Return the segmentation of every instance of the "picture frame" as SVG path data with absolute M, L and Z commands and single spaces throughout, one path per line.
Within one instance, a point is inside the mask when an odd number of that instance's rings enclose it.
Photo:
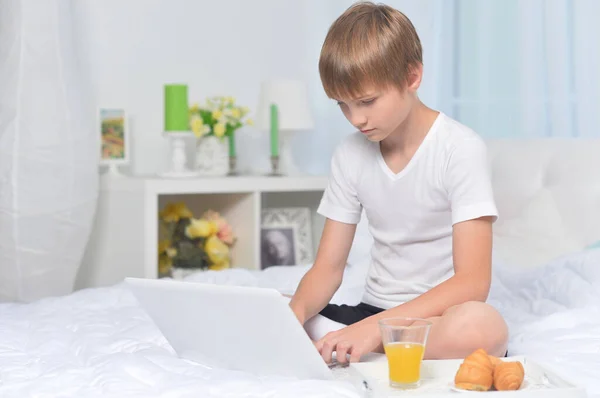
M 286 207 L 284 208 L 275 208 L 263 209 L 261 213 L 260 251 L 261 255 L 261 270 L 273 266 L 290 266 L 311 263 L 313 259 L 312 226 L 310 209 L 302 207 Z
M 98 109 L 98 127 L 100 138 L 100 164 L 105 165 L 114 166 L 128 164 L 130 161 L 130 148 L 128 116 L 125 109 L 117 107 L 107 108 L 109 107 L 103 107 Z

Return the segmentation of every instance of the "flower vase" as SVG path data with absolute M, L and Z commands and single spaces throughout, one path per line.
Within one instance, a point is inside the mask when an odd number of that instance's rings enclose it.
M 230 172 L 229 161 L 229 143 L 227 137 L 219 138 L 211 135 L 198 139 L 196 150 L 196 171 L 203 176 L 225 176 Z

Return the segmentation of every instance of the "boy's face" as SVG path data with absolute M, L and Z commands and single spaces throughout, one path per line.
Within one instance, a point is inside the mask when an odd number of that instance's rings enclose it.
M 338 99 L 339 104 L 346 118 L 371 141 L 378 142 L 383 141 L 392 134 L 398 131 L 407 118 L 412 109 L 418 102 L 417 91 L 420 85 L 423 71 L 422 64 L 413 66 L 408 73 L 406 83 L 402 89 L 396 86 L 388 86 L 384 88 L 369 87 L 360 98 Z
M 413 97 L 410 90 L 406 90 L 402 92 L 395 87 L 384 89 L 373 89 L 365 91 L 365 94 L 356 99 L 337 99 L 339 105 L 344 115 L 350 123 L 364 134 L 366 138 L 371 141 L 378 142 L 382 141 L 395 131 L 406 119 L 412 107 L 413 101 Z

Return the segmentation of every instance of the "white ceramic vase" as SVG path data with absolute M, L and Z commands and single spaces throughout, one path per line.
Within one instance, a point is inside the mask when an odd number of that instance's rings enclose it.
M 211 135 L 199 139 L 197 143 L 196 152 L 196 171 L 203 176 L 226 176 L 229 172 L 229 143 L 226 137 L 220 138 Z

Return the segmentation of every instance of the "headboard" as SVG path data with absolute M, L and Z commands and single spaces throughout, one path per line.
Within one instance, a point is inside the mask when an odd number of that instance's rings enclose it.
M 544 138 L 538 139 L 487 140 L 494 192 L 499 213 L 499 219 L 494 225 L 494 259 L 508 265 L 522 268 L 539 266 L 563 255 L 582 250 L 591 245 L 600 242 L 600 139 L 565 139 Z M 372 239 L 369 233 L 366 219 L 363 213 L 348 260 L 349 264 L 369 264 Z
M 508 264 L 523 267 L 538 266 L 564 254 L 584 249 L 590 245 L 600 241 L 600 140 L 544 138 L 540 139 L 488 140 L 488 151 L 491 164 L 494 192 L 500 216 L 494 227 L 494 245 L 496 258 Z

